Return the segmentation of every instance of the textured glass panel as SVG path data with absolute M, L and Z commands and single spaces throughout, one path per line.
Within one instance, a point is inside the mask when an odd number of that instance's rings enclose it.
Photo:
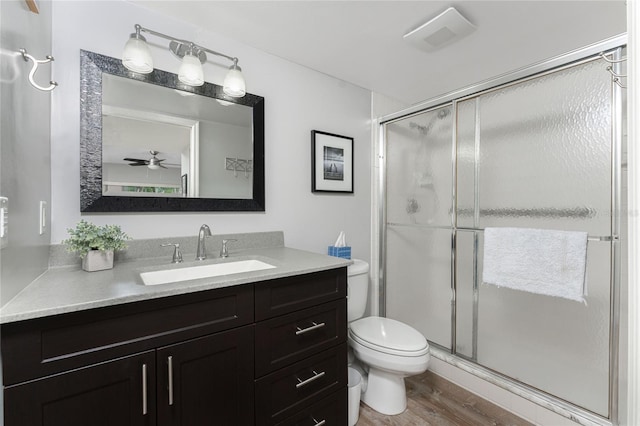
M 473 357 L 473 348 L 474 316 L 475 312 L 474 305 L 474 232 L 470 231 L 458 231 L 456 238 L 456 353 L 471 358 Z
M 457 186 L 456 190 L 457 202 L 457 226 L 471 228 L 478 227 L 474 222 L 475 200 L 476 144 L 476 108 L 477 98 L 457 103 L 457 122 L 456 126 L 457 158 Z
M 387 181 L 387 220 L 391 223 L 451 226 L 452 184 L 452 122 L 451 105 L 404 119 L 387 125 L 386 171 Z
M 387 317 L 396 319 L 410 325 L 423 333 L 428 340 L 449 348 L 451 347 L 451 231 L 439 229 L 428 229 L 412 227 L 387 226 L 386 291 L 386 311 Z
M 611 83 L 609 74 L 603 71 L 602 61 L 597 60 L 479 96 L 480 155 L 479 181 L 480 227 L 507 226 L 588 231 L 592 235 L 610 235 L 611 189 Z
M 478 363 L 494 370 L 604 416 L 608 415 L 610 279 L 611 263 L 609 242 L 590 241 L 588 246 L 587 281 L 588 290 L 587 305 L 570 300 L 508 289 L 484 284 L 480 285 L 478 324 Z M 479 246 L 479 276 L 482 277 L 482 240 Z
M 447 210 L 441 206 L 447 155 L 429 144 L 430 138 L 409 137 L 409 131 L 424 129 L 425 135 L 430 135 L 430 121 L 415 121 L 429 116 L 420 115 L 398 122 L 388 136 L 387 167 L 387 242 L 386 287 L 387 315 L 405 322 L 420 330 L 431 341 L 446 347 L 455 344 L 456 353 L 475 360 L 492 370 L 606 417 L 608 413 L 609 387 L 609 356 L 612 259 L 610 242 L 589 240 L 587 270 L 588 290 L 587 305 L 568 300 L 482 284 L 474 289 L 474 281 L 482 279 L 483 227 L 503 226 L 587 231 L 592 236 L 611 236 L 612 168 L 612 121 L 611 80 L 601 61 L 593 61 L 508 86 L 456 103 L 456 225 L 460 228 L 480 228 L 476 231 L 456 229 L 456 342 L 450 342 L 450 233 Z M 436 172 L 431 197 L 414 189 L 424 176 L 423 171 L 442 170 L 442 175 Z M 417 166 L 402 171 L 402 166 L 410 163 Z M 430 161 L 419 161 L 423 152 Z M 429 212 L 420 211 L 426 205 L 432 208 Z

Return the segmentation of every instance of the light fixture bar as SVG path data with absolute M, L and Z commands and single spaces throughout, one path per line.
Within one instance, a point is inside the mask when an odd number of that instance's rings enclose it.
M 135 24 L 136 31 L 145 32 L 151 34 L 155 36 L 163 38 L 168 40 L 187 45 L 191 45 L 199 50 L 201 50 L 213 54 L 217 56 L 223 57 L 233 62 L 233 61 L 237 62 L 237 58 L 209 49 L 187 40 L 176 38 L 139 25 L 140 24 Z
M 192 86 L 201 86 L 204 82 L 203 73 L 201 65 L 207 61 L 206 52 L 226 59 L 232 62 L 224 81 L 223 90 L 230 97 L 243 97 L 246 93 L 245 82 L 238 63 L 238 58 L 227 55 L 196 44 L 190 41 L 178 38 L 135 24 L 135 33 L 130 35 L 130 39 L 126 46 L 123 56 L 123 66 L 132 71 L 142 73 L 150 73 L 153 69 L 153 61 L 145 39 L 141 34 L 142 32 L 150 34 L 170 41 L 169 50 L 183 61 L 178 78 L 182 83 Z

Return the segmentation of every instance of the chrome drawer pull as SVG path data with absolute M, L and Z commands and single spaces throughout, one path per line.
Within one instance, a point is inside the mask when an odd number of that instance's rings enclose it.
M 299 328 L 301 327 L 295 327 L 297 328 L 296 335 L 301 335 L 311 331 L 319 329 L 325 326 L 325 322 L 321 323 L 312 322 L 313 325 L 307 328 L 303 329 Z
M 315 422 L 314 426 L 321 426 L 325 424 L 326 422 L 326 420 L 323 420 L 319 422 L 313 417 L 312 416 L 312 420 Z
M 168 402 L 170 406 L 173 405 L 173 369 L 172 356 L 168 356 L 167 360 L 168 368 Z
M 314 370 L 313 371 L 314 376 L 311 377 L 303 381 L 298 378 L 297 379 L 300 383 L 296 384 L 296 388 L 300 388 L 324 376 L 325 372 L 324 371 L 319 373 L 318 373 Z
M 143 363 L 142 368 L 142 414 L 147 416 L 147 365 Z

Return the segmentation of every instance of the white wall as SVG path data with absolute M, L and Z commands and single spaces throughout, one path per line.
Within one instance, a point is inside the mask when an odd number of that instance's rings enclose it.
M 82 215 L 86 219 L 100 224 L 107 223 L 118 224 L 134 238 L 164 237 L 194 235 L 202 223 L 210 224 L 214 233 L 223 233 L 283 230 L 287 246 L 323 253 L 341 229 L 345 231 L 354 255 L 368 260 L 370 243 L 370 92 L 363 89 L 280 59 L 204 30 L 125 2 L 114 1 L 96 2 L 57 1 L 53 3 L 53 53 L 56 57 L 55 70 L 62 90 L 53 102 L 52 121 L 52 243 L 58 243 L 66 237 L 66 230 L 81 219 L 79 203 L 79 50 L 84 49 L 114 57 L 121 56 L 123 46 L 136 23 L 164 33 L 191 40 L 213 49 L 239 57 L 249 91 L 265 97 L 265 127 L 266 211 L 261 213 L 112 214 Z M 310 192 L 310 132 L 314 129 L 355 137 L 355 193 L 351 195 L 317 195 Z M 164 40 L 149 36 L 155 65 L 159 69 L 177 71 L 179 63 L 168 51 Z M 210 62 L 205 65 L 205 78 L 220 85 L 228 64 L 218 67 Z
M 200 121 L 199 166 L 199 193 L 202 198 L 252 198 L 253 194 L 252 188 L 253 172 L 236 172 L 226 169 L 226 158 L 234 158 L 248 160 L 253 160 L 253 133 L 251 127 L 205 121 Z
M 638 90 L 628 89 L 628 174 L 629 184 L 628 189 L 629 205 L 627 214 L 628 218 L 628 237 L 629 243 L 628 256 L 628 299 L 621 302 L 627 307 L 627 320 L 622 323 L 627 326 L 627 337 L 628 345 L 627 351 L 626 379 L 622 382 L 628 387 L 622 394 L 625 398 L 621 406 L 621 425 L 635 425 L 640 424 L 640 264 L 637 260 L 640 256 L 640 139 L 638 120 L 640 110 Z M 627 19 L 629 35 L 628 64 L 627 72 L 629 76 L 626 86 L 637 89 L 640 78 L 638 65 L 640 56 L 640 5 L 635 1 L 628 1 L 627 6 Z
M 1 138 L 1 168 L 0 195 L 9 198 L 9 220 L 8 245 L 0 251 L 0 305 L 3 305 L 47 269 L 50 237 L 47 230 L 43 235 L 39 235 L 39 201 L 46 201 L 50 206 L 50 163 L 49 142 L 51 97 L 57 95 L 56 88 L 53 93 L 40 91 L 30 85 L 28 75 L 33 63 L 24 61 L 18 50 L 24 48 L 37 59 L 42 59 L 51 54 L 51 3 L 39 2 L 40 14 L 30 13 L 24 1 L 1 1 L 0 5 L 1 27 L 0 42 Z M 34 76 L 39 85 L 48 86 L 51 79 L 51 66 L 47 64 L 41 66 Z

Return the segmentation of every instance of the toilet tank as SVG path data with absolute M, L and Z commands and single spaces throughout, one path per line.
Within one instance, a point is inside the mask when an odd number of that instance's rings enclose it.
M 361 318 L 364 314 L 366 308 L 369 284 L 368 274 L 369 270 L 369 264 L 363 260 L 357 259 L 352 259 L 354 263 L 348 267 L 347 296 L 348 320 L 349 322 Z

